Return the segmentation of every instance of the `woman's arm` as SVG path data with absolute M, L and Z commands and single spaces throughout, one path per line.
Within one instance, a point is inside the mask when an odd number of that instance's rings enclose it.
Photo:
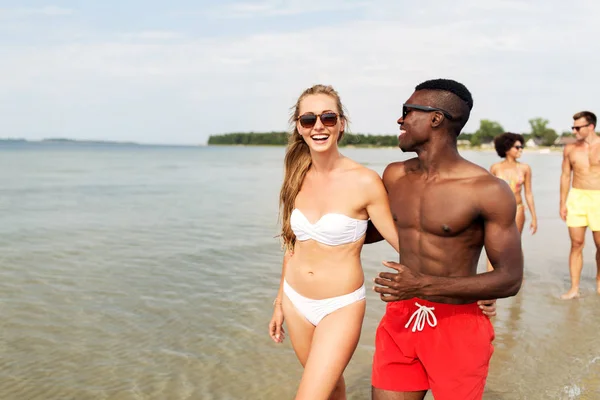
M 382 176 L 381 180 L 383 184 L 384 188 L 386 201 L 389 203 L 388 193 L 387 192 L 386 185 L 399 179 L 405 174 L 405 162 L 396 162 L 388 165 L 385 169 Z M 374 225 L 372 220 L 370 220 L 368 226 L 365 240 L 365 244 L 373 243 L 378 242 L 384 240 L 384 238 Z
M 399 251 L 399 241 L 397 229 L 390 208 L 387 192 L 381 179 L 376 172 L 372 171 L 368 180 L 368 185 L 363 192 L 368 196 L 366 210 L 373 225 L 381 236 L 397 251 Z
M 523 165 L 524 169 L 525 177 L 525 198 L 532 217 L 530 228 L 532 234 L 537 231 L 537 218 L 533 196 L 532 189 L 532 174 L 531 169 L 529 165 Z
M 285 331 L 283 327 L 284 318 L 282 306 L 283 292 L 283 284 L 285 277 L 286 266 L 293 253 L 287 248 L 283 260 L 282 273 L 278 293 L 273 303 L 273 314 L 270 322 L 269 323 L 269 335 L 275 343 L 282 343 L 285 336 Z
M 282 266 L 282 271 L 279 288 L 275 299 L 273 305 L 277 307 L 277 306 L 281 306 L 281 304 L 283 297 L 283 283 L 285 278 L 286 268 L 289 260 L 293 254 L 293 252 L 288 249 L 287 248 L 284 254 Z

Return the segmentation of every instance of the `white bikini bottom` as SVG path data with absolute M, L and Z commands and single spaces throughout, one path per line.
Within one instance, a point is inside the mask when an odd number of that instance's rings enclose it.
M 295 291 L 284 279 L 284 285 L 283 290 L 285 294 L 296 308 L 309 322 L 315 326 L 327 315 L 339 309 L 358 301 L 365 299 L 366 293 L 364 284 L 358 289 L 351 293 L 335 297 L 317 300 L 304 297 Z

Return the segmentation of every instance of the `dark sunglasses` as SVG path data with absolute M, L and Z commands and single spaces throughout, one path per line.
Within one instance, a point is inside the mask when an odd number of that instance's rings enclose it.
M 524 146 L 520 145 L 516 145 L 518 146 L 512 146 L 518 150 L 520 150 L 524 149 Z
M 576 131 L 579 132 L 581 128 L 587 127 L 587 126 L 591 125 L 589 122 L 588 124 L 580 126 L 572 126 L 571 129 Z
M 403 118 L 404 120 L 411 109 L 413 109 L 426 112 L 441 112 L 448 120 L 452 120 L 454 119 L 450 113 L 442 109 L 433 107 L 420 105 L 410 104 L 403 104 L 402 120 Z
M 297 118 L 303 128 L 310 128 L 314 127 L 317 121 L 317 118 L 320 118 L 322 124 L 327 127 L 331 127 L 336 125 L 338 120 L 338 114 L 331 112 L 327 112 L 320 114 L 314 114 L 310 113 L 302 115 Z

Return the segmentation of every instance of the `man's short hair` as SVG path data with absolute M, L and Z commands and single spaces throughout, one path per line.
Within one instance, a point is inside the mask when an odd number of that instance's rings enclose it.
M 424 90 L 437 90 L 444 91 L 452 93 L 457 96 L 465 102 L 470 110 L 472 110 L 473 104 L 473 99 L 471 94 L 467 88 L 462 84 L 456 81 L 447 79 L 434 79 L 423 82 L 415 87 L 415 91 Z
M 434 106 L 442 109 L 450 113 L 453 119 L 449 121 L 448 129 L 457 137 L 469 119 L 470 113 L 473 106 L 473 99 L 471 94 L 467 88 L 462 84 L 453 80 L 445 79 L 435 79 L 423 82 L 415 87 L 415 91 L 424 91 L 431 92 L 433 97 Z
M 573 117 L 574 121 L 581 118 L 585 118 L 588 124 L 593 124 L 595 128 L 596 127 L 597 119 L 595 114 L 589 111 L 583 111 L 576 113 Z

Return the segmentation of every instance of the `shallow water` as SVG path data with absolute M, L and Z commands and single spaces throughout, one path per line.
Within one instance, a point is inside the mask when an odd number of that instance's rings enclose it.
M 283 148 L 202 147 L 198 148 L 143 147 L 29 146 L 0 147 L 0 313 L 0 399 L 291 399 L 302 372 L 288 341 L 275 346 L 266 333 L 281 269 L 281 254 L 277 238 L 277 197 L 282 175 Z M 526 262 L 525 283 L 517 297 L 499 301 L 495 346 L 485 399 L 600 399 L 600 296 L 595 295 L 595 270 L 593 242 L 589 232 L 584 253 L 583 298 L 567 302 L 557 299 L 568 287 L 568 233 L 557 213 L 561 153 L 540 154 L 529 152 L 522 159 L 533 167 L 534 191 L 539 219 L 539 233 L 523 235 Z M 365 322 L 359 346 L 346 372 L 349 400 L 370 398 L 370 369 L 375 329 L 385 305 L 369 290 Z M 396 149 L 344 149 L 345 154 L 381 173 L 387 163 L 407 157 Z M 383 269 L 382 260 L 396 258 L 387 243 L 365 246 L 362 259 L 367 280 Z M 467 152 L 463 155 L 486 168 L 498 159 L 493 153 Z M 480 270 L 486 269 L 482 256 Z

